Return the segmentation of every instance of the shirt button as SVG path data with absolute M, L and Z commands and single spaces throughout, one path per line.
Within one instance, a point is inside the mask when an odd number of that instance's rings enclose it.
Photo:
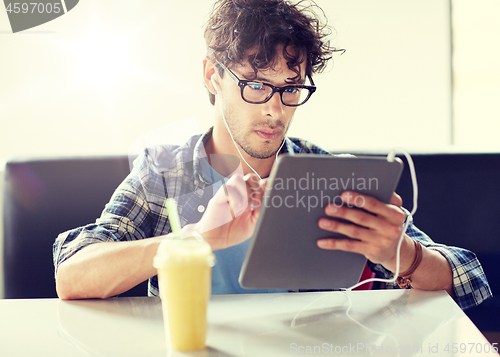
M 206 208 L 202 205 L 199 205 L 197 209 L 199 211 L 197 212 L 203 213 L 205 209 Z

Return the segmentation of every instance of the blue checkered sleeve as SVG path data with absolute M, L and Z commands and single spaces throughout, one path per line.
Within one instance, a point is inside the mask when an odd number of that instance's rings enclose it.
M 133 170 L 115 191 L 110 201 L 105 207 L 100 217 L 94 223 L 61 233 L 54 242 L 53 249 L 53 257 L 56 274 L 59 265 L 83 248 L 91 244 L 105 242 L 131 241 L 151 237 L 170 230 L 166 213 L 163 208 L 155 204 L 156 200 L 151 198 L 155 191 L 154 185 L 158 186 L 159 178 L 153 179 L 146 159 L 143 154 L 136 160 Z

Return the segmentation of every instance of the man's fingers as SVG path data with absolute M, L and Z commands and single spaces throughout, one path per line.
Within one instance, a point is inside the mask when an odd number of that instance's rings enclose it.
M 252 208 L 257 209 L 260 207 L 264 192 L 263 185 L 264 181 L 259 179 L 257 175 L 253 174 L 249 174 L 244 177 L 238 174 L 235 174 L 223 185 L 214 198 L 214 205 L 218 205 L 218 212 L 224 207 L 224 211 L 229 210 L 233 219 L 239 216 L 248 209 Z
M 371 228 L 362 226 L 361 225 L 343 222 L 333 219 L 321 218 L 319 221 L 319 227 L 324 230 L 336 233 L 342 234 L 348 237 L 364 241 L 372 241 L 377 238 L 377 231 Z
M 394 205 L 398 207 L 402 207 L 403 203 L 402 197 L 397 194 L 398 193 L 393 193 L 392 198 L 391 196 L 390 204 Z
M 317 242 L 317 246 L 322 249 L 333 250 L 340 250 L 350 252 L 354 252 L 362 254 L 364 250 L 366 243 L 359 241 L 351 239 L 344 239 L 330 238 L 328 239 L 319 239 Z
M 227 202 L 232 212 L 234 218 L 242 214 L 246 210 L 249 205 L 247 186 L 247 183 L 243 176 L 239 175 L 233 175 L 223 186 L 222 188 L 226 197 Z
M 245 177 L 245 181 L 247 182 L 249 201 L 252 211 L 254 211 L 254 214 L 258 214 L 261 206 L 264 194 L 266 182 L 268 180 L 263 180 L 259 179 L 257 175 L 253 174 L 247 174 Z
M 392 224 L 386 220 L 362 210 L 345 207 L 339 207 L 335 205 L 329 205 L 325 210 L 326 214 L 331 217 L 340 218 L 349 222 L 350 223 L 346 223 L 326 218 L 319 219 L 319 227 L 328 231 L 340 233 L 352 238 L 367 240 L 372 239 L 377 236 L 378 232 L 386 232 L 395 236 L 400 234 L 401 224 Z
M 249 190 L 249 194 L 253 191 L 258 190 L 260 187 L 260 180 L 257 175 L 252 173 L 253 174 L 249 174 L 245 175 L 244 180 Z
M 384 218 L 391 224 L 402 225 L 406 217 L 404 213 L 400 208 L 395 205 L 390 204 L 386 204 L 372 197 L 353 192 L 347 191 L 341 194 L 342 200 L 348 205 L 355 206 L 363 209 L 371 213 Z

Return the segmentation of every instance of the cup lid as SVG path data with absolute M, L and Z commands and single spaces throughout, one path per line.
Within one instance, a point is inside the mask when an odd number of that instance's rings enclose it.
M 207 264 L 211 266 L 215 265 L 215 257 L 211 250 L 211 246 L 204 240 L 192 239 L 184 239 L 180 240 L 174 239 L 169 239 L 161 242 L 158 248 L 157 253 L 154 258 L 153 262 L 154 268 L 159 268 L 164 267 L 167 263 L 188 264 Z

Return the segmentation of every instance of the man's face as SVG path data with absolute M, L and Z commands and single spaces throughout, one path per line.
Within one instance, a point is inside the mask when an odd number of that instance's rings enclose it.
M 237 84 L 226 72 L 220 81 L 221 87 L 216 105 L 220 105 L 234 140 L 247 154 L 255 158 L 264 159 L 272 157 L 280 148 L 286 133 L 292 120 L 293 115 L 297 107 L 286 106 L 282 104 L 279 93 L 275 93 L 267 103 L 257 104 L 246 103 L 242 98 L 240 89 Z M 279 87 L 294 84 L 303 84 L 305 75 L 305 61 L 301 65 L 301 79 L 296 82 L 291 82 L 289 78 L 294 78 L 297 74 L 289 69 L 284 58 L 280 55 L 273 68 L 258 72 L 255 79 L 253 69 L 247 61 L 244 65 L 238 65 L 230 68 L 240 80 L 256 80 L 268 83 Z

